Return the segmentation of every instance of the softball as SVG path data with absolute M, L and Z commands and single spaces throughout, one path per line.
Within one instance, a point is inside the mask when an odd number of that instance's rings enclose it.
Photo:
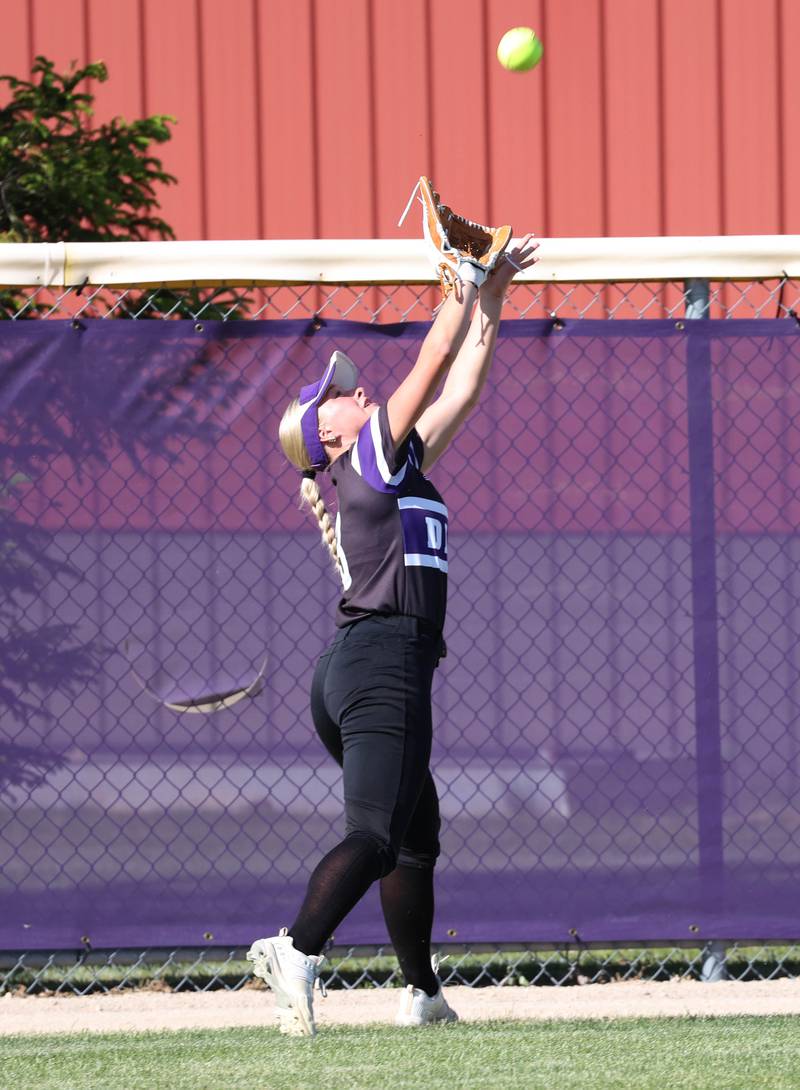
M 527 71 L 533 68 L 541 59 L 543 52 L 543 46 L 541 41 L 530 27 L 517 27 L 507 31 L 500 40 L 497 49 L 497 56 L 500 63 L 504 68 L 514 71 Z

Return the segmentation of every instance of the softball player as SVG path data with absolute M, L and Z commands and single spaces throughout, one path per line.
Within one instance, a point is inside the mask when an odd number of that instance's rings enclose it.
M 303 474 L 300 493 L 315 515 L 344 587 L 336 618 L 338 633 L 316 667 L 311 690 L 312 721 L 325 747 L 343 769 L 346 835 L 315 868 L 295 921 L 276 936 L 255 941 L 248 954 L 256 973 L 275 991 L 281 1031 L 293 1034 L 314 1035 L 313 990 L 325 943 L 375 880 L 379 880 L 382 911 L 406 983 L 396 1024 L 410 1026 L 457 1020 L 445 999 L 431 959 L 430 944 L 434 910 L 433 871 L 439 851 L 439 811 L 436 790 L 428 767 L 432 743 L 431 692 L 433 673 L 442 655 L 447 583 L 447 508 L 427 475 L 478 401 L 493 355 L 505 293 L 517 270 L 534 264 L 537 245 L 529 234 L 487 273 L 468 261 L 459 262 L 454 288 L 443 302 L 411 371 L 383 406 L 373 403 L 359 384 L 355 365 L 344 353 L 335 351 L 321 379 L 303 389 L 281 419 L 280 440 L 286 456 Z M 337 492 L 338 510 L 334 527 L 314 476 L 317 472 L 327 472 Z M 432 400 L 443 378 L 442 394 Z

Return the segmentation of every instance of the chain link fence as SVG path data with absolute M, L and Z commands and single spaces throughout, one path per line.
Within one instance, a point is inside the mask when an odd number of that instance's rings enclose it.
M 189 288 L 161 287 L 140 288 L 91 285 L 60 290 L 42 287 L 0 291 L 0 317 L 10 319 L 50 318 L 207 319 L 302 319 L 314 316 L 380 323 L 430 320 L 440 300 L 439 290 L 426 285 L 354 285 L 325 283 L 300 285 Z M 552 284 L 520 283 L 512 286 L 504 314 L 510 318 L 560 317 L 566 319 L 651 319 L 684 317 L 694 289 L 692 283 L 666 282 L 662 283 L 558 283 Z M 703 282 L 708 291 L 708 318 L 784 318 L 800 311 L 799 282 L 784 278 L 754 282 Z
M 681 979 L 723 979 L 743 981 L 800 977 L 800 945 L 745 945 L 729 943 L 721 957 L 701 946 L 595 948 L 591 946 L 558 948 L 536 944 L 522 949 L 489 944 L 445 945 L 440 948 L 445 957 L 438 974 L 446 985 L 489 986 L 574 986 L 632 980 L 662 981 Z M 92 951 L 22 952 L 0 954 L 0 994 L 86 994 L 143 988 L 159 991 L 208 991 L 218 989 L 233 991 L 260 984 L 253 981 L 245 949 L 154 948 Z M 391 947 L 332 947 L 321 975 L 326 988 L 399 987 L 403 985 Z
M 438 303 L 438 290 L 427 286 L 315 285 L 229 288 L 118 288 L 89 286 L 62 291 L 31 289 L 0 292 L 0 315 L 14 321 L 60 319 L 193 320 L 201 333 L 204 322 L 265 319 L 344 320 L 376 324 L 429 321 Z M 658 980 L 684 975 L 706 978 L 762 979 L 800 975 L 800 944 L 694 940 L 672 944 L 587 943 L 576 933 L 569 942 L 447 943 L 440 948 L 450 956 L 441 969 L 446 983 L 561 985 L 633 978 Z M 94 949 L 91 936 L 85 936 L 78 950 L 0 952 L 0 991 L 66 991 L 78 993 L 146 985 L 179 990 L 245 987 L 250 979 L 243 947 L 220 947 L 208 933 L 202 945 Z M 516 284 L 509 298 L 507 317 L 569 322 L 579 319 L 673 319 L 679 328 L 696 303 L 698 284 Z M 759 782 L 757 759 L 751 752 L 736 773 L 744 817 L 730 848 L 744 855 L 766 844 L 773 853 L 776 831 L 790 856 L 798 829 L 796 804 L 789 800 L 798 771 L 798 753 L 781 753 L 791 784 L 781 782 L 780 821 L 760 807 L 760 801 L 776 784 Z M 776 669 L 774 657 L 764 664 L 762 649 L 776 640 L 772 630 L 757 637 L 765 602 L 752 603 L 752 628 L 721 647 L 724 693 L 746 712 L 726 740 L 729 750 L 744 749 L 766 719 L 758 686 L 744 695 L 740 690 L 752 684 L 752 671 Z M 787 280 L 701 285 L 704 316 L 715 318 L 780 318 L 800 323 L 800 284 Z M 336 987 L 393 986 L 399 982 L 391 951 L 377 944 L 353 946 L 338 943 L 330 951 L 325 984 Z M 493 814 L 497 801 L 481 782 L 473 790 L 486 801 L 487 812 L 477 818 L 467 814 L 461 847 L 475 852 L 482 835 L 513 853 L 524 847 L 516 814 Z M 738 585 L 751 545 L 734 539 L 719 553 L 726 580 L 721 597 L 727 613 L 756 590 Z M 600 857 L 615 845 L 634 859 L 640 846 L 624 833 L 624 814 L 614 828 L 599 827 L 590 807 L 585 842 Z M 665 849 L 690 854 L 697 823 L 665 813 L 660 820 Z M 719 486 L 734 495 L 747 484 L 737 477 L 736 458 L 740 448 L 735 428 L 726 430 L 722 445 L 728 469 Z M 308 852 L 317 848 L 298 826 L 286 835 L 294 844 L 288 878 L 305 871 Z M 478 710 L 491 698 L 476 679 L 454 682 Z M 56 839 L 66 834 L 75 848 L 75 827 L 53 829 L 41 838 L 44 873 Z M 591 606 L 583 599 L 574 626 L 590 638 L 596 629 Z M 560 577 L 573 578 L 572 566 L 592 561 L 576 547 L 570 559 L 561 558 Z M 795 499 L 778 476 L 770 481 L 784 508 Z M 743 502 L 767 523 L 763 496 L 749 495 Z M 42 787 L 35 775 L 16 784 L 17 796 Z M 598 697 L 604 715 L 613 715 L 617 693 Z M 790 671 L 793 659 L 781 643 L 777 670 Z M 677 731 L 671 742 L 690 757 L 685 738 Z M 544 790 L 551 810 L 557 811 L 563 799 Z M 632 449 L 647 450 L 645 438 L 628 436 Z M 546 833 L 557 842 L 563 813 Z M 164 829 L 158 829 L 162 852 L 170 853 Z M 575 668 L 580 669 L 581 648 L 574 646 Z M 773 536 L 792 536 L 781 524 Z M 301 615 L 305 604 L 298 600 L 291 607 Z M 748 425 L 744 437 L 753 437 L 757 428 Z M 470 798 L 456 797 L 466 812 Z M 301 700 L 292 715 L 305 715 Z M 524 629 L 526 620 L 515 616 L 511 618 Z M 770 460 L 762 449 L 755 461 Z M 547 826 L 551 814 L 536 817 Z M 635 608 L 633 587 L 627 606 Z M 785 549 L 780 563 L 793 558 Z M 740 361 L 744 373 L 752 360 Z M 290 693 L 281 695 L 294 707 Z M 4 863 L 14 854 L 6 848 Z

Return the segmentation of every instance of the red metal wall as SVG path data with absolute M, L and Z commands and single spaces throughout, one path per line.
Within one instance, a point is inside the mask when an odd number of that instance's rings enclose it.
M 800 96 L 800 68 L 791 58 L 792 45 L 800 39 L 799 0 L 225 0 L 2 0 L 0 72 L 23 76 L 39 51 L 65 66 L 70 60 L 106 60 L 112 78 L 97 88 L 99 117 L 164 112 L 178 117 L 174 138 L 160 153 L 181 184 L 164 192 L 163 211 L 180 238 L 399 237 L 395 224 L 417 175 L 429 172 L 449 202 L 474 218 L 511 223 L 547 236 L 678 234 L 800 233 L 800 126 L 793 115 Z M 546 45 L 543 63 L 530 74 L 506 73 L 495 60 L 495 44 L 505 29 L 522 24 L 535 27 Z M 417 233 L 417 215 L 399 234 Z

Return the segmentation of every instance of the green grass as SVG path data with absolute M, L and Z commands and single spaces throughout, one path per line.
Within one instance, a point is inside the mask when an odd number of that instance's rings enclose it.
M 762 1017 L 601 1020 L 565 1022 L 463 1024 L 409 1031 L 376 1026 L 322 1030 L 314 1040 L 282 1038 L 275 1030 L 236 1029 L 216 1031 L 0 1038 L 0 1086 L 5 1090 L 228 1090 L 518 1090 L 570 1090 L 574 1088 L 644 1090 L 795 1090 L 800 1086 L 800 1017 Z

